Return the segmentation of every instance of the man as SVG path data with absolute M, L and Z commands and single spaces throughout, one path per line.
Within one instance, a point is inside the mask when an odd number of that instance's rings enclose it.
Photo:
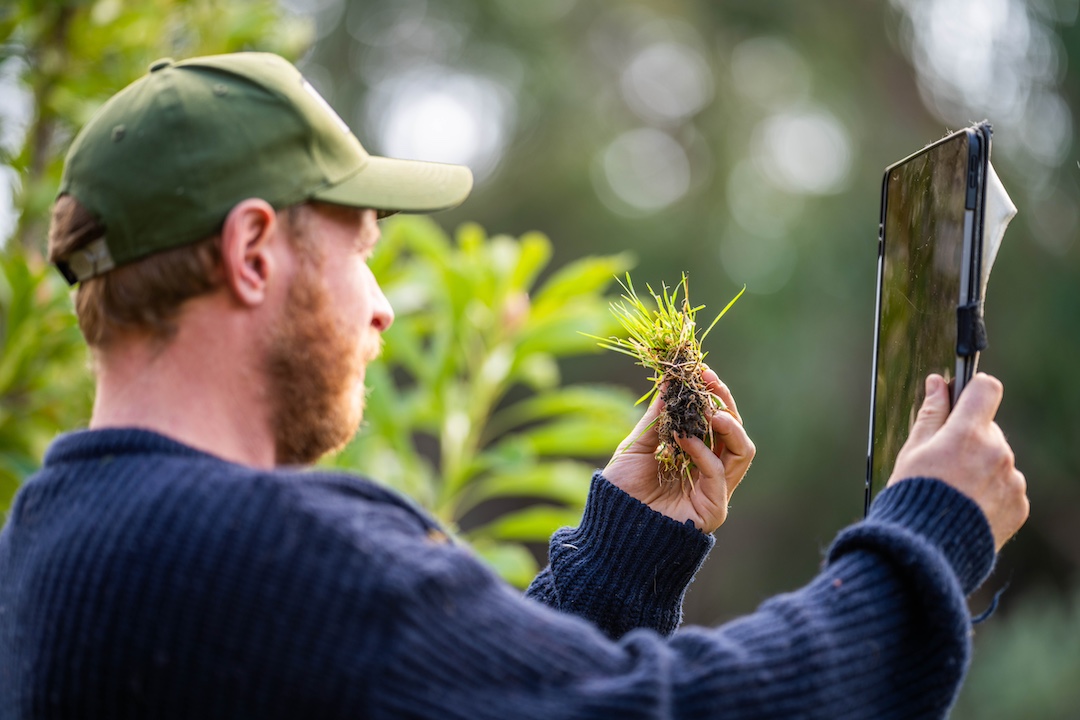
M 0 539 L 0 718 L 708 717 L 941 718 L 954 698 L 969 657 L 970 619 L 963 599 L 989 573 L 996 552 L 1027 518 L 1025 484 L 994 418 L 1003 391 L 996 379 L 977 375 L 951 414 L 943 380 L 928 378 L 927 398 L 889 484 L 864 521 L 840 533 L 820 574 L 801 590 L 772 599 L 751 615 L 717 629 L 679 629 L 681 601 L 755 452 L 729 391 L 710 370 L 706 380 L 732 411 L 713 416 L 714 451 L 695 438 L 679 440 L 699 468 L 692 492 L 656 484 L 654 404 L 593 484 L 581 526 L 555 533 L 549 565 L 522 599 L 404 499 L 358 477 L 293 470 L 347 441 L 361 420 L 364 372 L 394 314 L 364 262 L 378 238 L 377 213 L 437 210 L 462 202 L 472 183 L 465 168 L 372 158 L 291 65 L 272 55 L 244 54 L 155 63 L 149 74 L 111 99 L 73 142 L 50 230 L 50 255 L 77 290 L 79 323 L 93 351 L 98 387 L 90 430 L 63 436 L 48 450 L 43 469 L 22 488 Z

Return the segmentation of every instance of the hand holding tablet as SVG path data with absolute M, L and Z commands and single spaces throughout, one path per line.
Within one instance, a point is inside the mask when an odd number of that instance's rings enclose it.
M 985 122 L 950 135 L 886 169 L 883 184 L 879 248 L 875 342 L 866 491 L 866 508 L 874 494 L 883 488 L 914 423 L 924 397 L 924 381 L 930 373 L 940 374 L 949 384 L 951 403 L 955 403 L 977 368 L 979 352 L 987 345 L 982 309 L 986 280 L 1005 226 L 1016 211 L 989 163 L 991 130 Z

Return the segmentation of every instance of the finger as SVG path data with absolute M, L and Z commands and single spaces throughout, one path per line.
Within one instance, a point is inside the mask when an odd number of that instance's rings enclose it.
M 719 460 L 725 470 L 729 493 L 733 492 L 740 482 L 748 469 L 756 453 L 756 448 L 746 432 L 745 428 L 731 416 L 719 412 L 712 418 L 712 426 L 714 434 L 723 444 L 718 453 Z
M 949 423 L 981 425 L 993 421 L 1003 397 L 1003 384 L 997 379 L 984 373 L 978 373 L 966 386 L 961 393 L 960 397 L 949 419 Z
M 1007 481 L 1007 496 L 1004 502 L 1008 505 L 1007 509 L 1003 509 L 1004 519 L 991 525 L 995 536 L 995 548 L 998 552 L 1006 542 L 1018 532 L 1028 519 L 1030 512 L 1030 501 L 1026 493 L 1026 479 L 1020 471 L 1014 469 Z
M 1017 495 L 1025 498 L 1027 494 L 1027 484 L 1025 475 L 1019 470 L 1014 467 L 1010 474 L 1010 483 Z
M 718 376 L 712 369 L 706 366 L 703 374 L 703 378 L 710 392 L 720 398 L 726 408 L 727 412 L 737 419 L 742 424 L 742 419 L 732 394 L 728 387 Z
M 693 462 L 694 466 L 693 473 L 695 477 L 691 494 L 695 499 L 694 506 L 703 517 L 715 518 L 716 523 L 710 522 L 709 532 L 723 522 L 727 514 L 727 508 L 734 486 L 730 481 L 726 469 L 719 459 L 702 440 L 694 436 L 677 437 L 676 441 Z
M 908 442 L 917 445 L 929 440 L 945 423 L 949 415 L 949 398 L 947 385 L 942 377 L 936 374 L 931 374 L 925 380 L 925 397 L 909 435 Z
M 712 479 L 724 477 L 724 468 L 719 458 L 702 440 L 694 436 L 676 436 L 675 439 L 677 443 L 690 457 L 702 477 Z
M 716 413 L 710 421 L 714 436 L 724 446 L 722 451 L 736 457 L 752 456 L 755 451 L 754 446 L 742 424 L 735 418 L 724 413 Z

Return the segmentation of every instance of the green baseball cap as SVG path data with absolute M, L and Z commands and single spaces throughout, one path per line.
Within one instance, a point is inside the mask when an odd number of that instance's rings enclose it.
M 246 198 L 259 197 L 278 209 L 313 199 L 347 206 L 376 209 L 383 215 L 395 212 L 428 212 L 451 208 L 463 202 L 472 188 L 472 172 L 465 166 L 384 158 L 368 154 L 346 124 L 291 63 L 276 55 L 265 53 L 240 53 L 154 62 L 147 74 L 109 99 L 76 137 L 66 157 L 59 195 L 70 194 L 103 222 L 107 236 L 56 263 L 71 285 L 156 252 L 196 242 L 217 232 L 231 208 Z

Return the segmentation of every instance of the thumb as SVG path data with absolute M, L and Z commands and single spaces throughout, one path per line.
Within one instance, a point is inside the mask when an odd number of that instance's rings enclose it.
M 931 374 L 926 379 L 925 387 L 926 395 L 909 435 L 908 443 L 920 444 L 930 439 L 944 424 L 950 412 L 950 403 L 948 395 L 948 387 L 941 375 Z

